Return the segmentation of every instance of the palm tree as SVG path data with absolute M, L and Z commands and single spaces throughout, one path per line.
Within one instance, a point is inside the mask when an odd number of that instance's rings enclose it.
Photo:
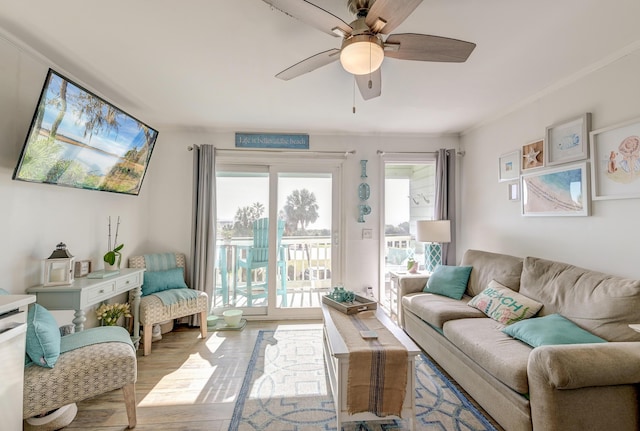
M 255 202 L 250 206 L 246 206 L 238 208 L 234 217 L 234 228 L 235 232 L 242 236 L 251 236 L 253 233 L 253 223 L 263 215 L 265 209 L 263 204 L 259 202 Z
M 318 206 L 315 194 L 306 189 L 294 190 L 286 199 L 286 203 L 284 207 L 284 211 L 286 215 L 286 221 L 288 225 L 293 226 L 295 230 L 299 229 L 304 232 L 309 224 L 315 222 L 319 217 L 318 212 L 319 206 Z

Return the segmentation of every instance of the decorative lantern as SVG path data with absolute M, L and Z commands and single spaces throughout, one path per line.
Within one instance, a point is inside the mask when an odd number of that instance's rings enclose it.
M 68 251 L 65 244 L 61 242 L 56 247 L 50 257 L 45 260 L 44 279 L 44 286 L 52 286 L 71 285 L 74 280 L 74 262 L 75 258 Z

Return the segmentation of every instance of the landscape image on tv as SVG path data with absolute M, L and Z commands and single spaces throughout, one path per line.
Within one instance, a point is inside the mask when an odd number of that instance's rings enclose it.
M 157 136 L 158 132 L 50 69 L 18 163 L 12 179 L 41 183 L 53 184 L 79 188 L 138 195 Z

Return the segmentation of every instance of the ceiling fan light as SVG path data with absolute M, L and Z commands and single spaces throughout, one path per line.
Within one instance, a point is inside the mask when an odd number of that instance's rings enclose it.
M 368 74 L 377 70 L 381 65 L 384 59 L 384 51 L 382 43 L 378 37 L 370 35 L 356 35 L 344 41 L 342 47 L 340 55 L 340 61 L 344 69 L 348 72 L 357 75 L 361 75 Z

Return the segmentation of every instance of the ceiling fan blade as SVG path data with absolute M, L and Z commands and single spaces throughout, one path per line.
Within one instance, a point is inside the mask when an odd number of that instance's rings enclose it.
M 474 43 L 443 37 L 429 35 L 408 33 L 390 35 L 385 42 L 385 56 L 388 57 L 406 60 L 441 62 L 465 62 L 476 46 Z
M 359 89 L 362 96 L 364 100 L 368 100 L 377 97 L 381 95 L 381 68 L 379 68 L 371 74 L 358 75 L 354 75 Z M 372 84 L 370 89 L 369 84 Z
M 376 33 L 388 34 L 404 21 L 416 8 L 423 0 L 376 0 L 371 7 L 365 19 L 366 24 Z
M 353 30 L 351 26 L 338 17 L 323 9 L 305 0 L 262 0 L 267 4 L 291 17 L 295 18 L 324 32 L 332 36 L 341 37 L 350 34 Z
M 299 62 L 277 74 L 276 77 L 283 80 L 289 80 L 314 70 L 338 60 L 340 56 L 339 57 L 340 50 L 335 48 L 317 54 Z

